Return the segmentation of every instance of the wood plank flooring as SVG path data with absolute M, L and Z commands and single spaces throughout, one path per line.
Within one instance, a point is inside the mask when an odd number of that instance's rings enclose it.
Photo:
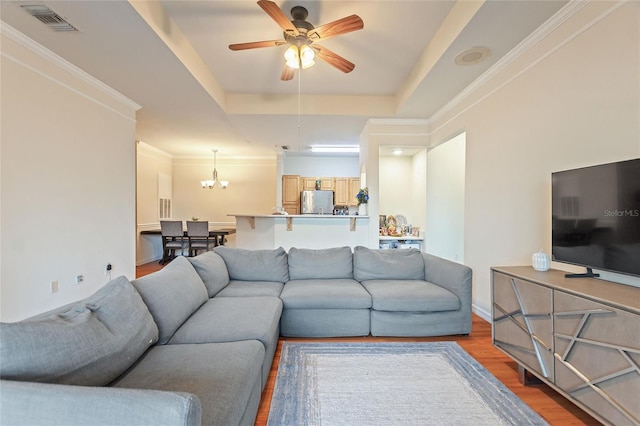
M 551 425 L 599 425 L 600 423 L 546 385 L 524 386 L 518 380 L 517 364 L 493 346 L 491 342 L 491 325 L 474 313 L 472 323 L 472 333 L 468 336 L 444 336 L 428 338 L 379 338 L 373 337 L 351 338 L 317 339 L 303 339 L 281 338 L 277 348 L 272 368 L 266 386 L 264 390 L 255 425 L 260 426 L 266 425 L 283 341 L 375 342 L 418 342 L 441 341 L 455 341 L 490 372 L 533 409 L 538 413 Z M 155 262 L 137 267 L 137 277 L 142 276 L 160 269 L 162 266 Z

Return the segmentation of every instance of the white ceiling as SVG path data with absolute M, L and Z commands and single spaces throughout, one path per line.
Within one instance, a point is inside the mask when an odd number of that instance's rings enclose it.
M 357 144 L 364 125 L 369 118 L 411 118 L 428 119 L 565 5 L 565 0 L 453 1 L 414 0 L 410 1 L 291 1 L 277 2 L 288 17 L 292 6 L 301 5 L 309 10 L 308 22 L 318 26 L 352 14 L 358 14 L 364 21 L 364 29 L 326 40 L 321 44 L 355 64 L 354 72 L 344 74 L 320 60 L 289 82 L 280 81 L 285 46 L 239 51 L 228 50 L 228 44 L 282 38 L 282 30 L 253 0 L 213 1 L 164 0 L 156 1 L 19 1 L 1 0 L 0 15 L 2 20 L 142 106 L 138 113 L 137 138 L 177 157 L 210 156 L 213 147 L 219 150 L 219 157 L 273 155 L 285 144 L 293 152 L 304 153 L 311 144 Z M 45 4 L 78 28 L 80 32 L 55 32 L 21 9 L 20 4 Z M 454 56 L 474 46 L 487 46 L 492 52 L 487 59 L 475 65 L 455 66 Z

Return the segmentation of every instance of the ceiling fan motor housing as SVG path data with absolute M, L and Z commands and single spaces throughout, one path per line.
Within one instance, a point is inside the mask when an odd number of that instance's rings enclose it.
M 297 37 L 285 30 L 283 33 L 285 40 L 291 44 L 296 45 L 299 47 L 303 44 L 311 44 L 313 41 L 307 38 L 307 33 L 315 28 L 313 25 L 306 21 L 308 14 L 307 9 L 301 6 L 295 6 L 291 9 L 292 23 L 298 30 L 299 34 Z

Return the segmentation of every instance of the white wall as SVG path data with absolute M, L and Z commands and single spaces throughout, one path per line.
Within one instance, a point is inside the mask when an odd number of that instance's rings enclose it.
M 427 225 L 425 235 L 425 251 L 440 257 L 458 262 L 464 263 L 464 211 L 465 189 L 465 133 L 459 135 L 429 151 L 427 157 Z
M 272 210 L 278 203 L 276 196 L 276 183 L 277 167 L 276 158 L 270 159 L 229 159 L 221 158 L 218 154 L 217 163 L 218 178 L 230 181 L 229 187 L 225 190 L 218 187 L 211 189 L 202 189 L 200 181 L 211 177 L 213 170 L 213 159 L 173 159 L 173 185 L 174 219 L 181 220 L 189 220 L 194 216 L 202 220 L 207 220 L 221 226 L 235 226 L 235 218 L 227 215 L 232 214 L 270 214 Z
M 409 222 L 412 220 L 411 215 L 408 211 L 412 202 L 409 196 L 412 184 L 412 161 L 410 156 L 383 156 L 379 158 L 379 171 L 380 175 L 379 188 L 379 210 L 381 215 L 393 215 L 402 214 L 406 216 Z
M 465 262 L 474 272 L 473 300 L 475 309 L 488 315 L 490 311 L 490 267 L 496 265 L 531 265 L 531 253 L 543 248 L 550 253 L 551 199 L 551 171 L 640 157 L 640 25 L 640 2 L 629 2 L 608 13 L 620 4 L 609 2 L 590 2 L 574 15 L 452 110 L 433 119 L 431 143 L 438 144 L 462 130 L 466 131 Z M 628 278 L 628 282 L 640 285 L 640 279 Z M 567 265 L 553 264 L 558 269 Z
M 401 214 L 406 217 L 408 224 L 424 229 L 425 221 L 426 189 L 425 161 L 426 157 L 426 149 L 412 156 L 380 156 L 379 161 L 379 215 L 396 215 Z
M 157 236 L 141 235 L 139 231 L 154 229 L 159 229 L 159 175 L 172 177 L 172 157 L 166 153 L 140 141 L 137 145 L 136 168 L 136 191 L 137 199 L 136 210 L 137 232 L 136 261 L 137 265 L 148 263 L 160 259 L 162 255 L 161 238 Z
M 105 87 L 53 54 L 49 60 L 37 53 L 46 50 L 3 23 L 1 47 L 1 103 L 2 111 L 1 142 L 0 288 L 1 292 L 0 317 L 2 321 L 16 321 L 88 296 L 109 281 L 105 273 L 107 262 L 113 265 L 112 276 L 125 275 L 132 280 L 135 276 L 135 112 L 137 105 Z M 50 283 L 53 279 L 59 281 L 59 292 L 50 294 Z M 84 282 L 76 285 L 75 278 L 79 274 L 84 275 Z

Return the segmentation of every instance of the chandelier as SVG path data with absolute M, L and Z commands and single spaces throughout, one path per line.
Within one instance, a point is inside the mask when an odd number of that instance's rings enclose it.
M 223 180 L 218 180 L 218 175 L 216 165 L 216 155 L 219 150 L 213 149 L 214 157 L 214 161 L 213 180 L 206 180 L 200 181 L 203 189 L 209 188 L 207 189 L 213 189 L 218 184 L 222 189 L 226 189 L 229 184 L 229 181 Z

